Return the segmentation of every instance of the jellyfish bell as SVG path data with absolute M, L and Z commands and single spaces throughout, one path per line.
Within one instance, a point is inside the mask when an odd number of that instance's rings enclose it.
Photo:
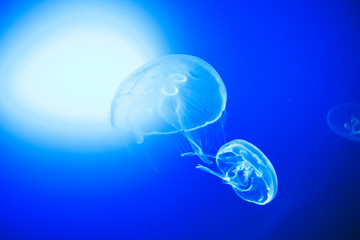
M 237 139 L 227 143 L 220 148 L 216 156 L 216 160 L 217 166 L 221 173 L 216 172 L 208 168 L 201 165 L 196 166 L 200 169 L 210 173 L 222 179 L 225 184 L 229 184 L 233 188 L 237 195 L 246 201 L 261 205 L 264 205 L 270 202 L 275 196 L 277 192 L 278 183 L 276 173 L 271 163 L 268 159 L 257 147 L 246 141 Z
M 204 141 L 209 141 L 209 139 L 204 140 L 203 135 L 210 135 L 214 128 L 207 126 L 212 125 L 216 122 L 222 124 L 222 117 L 225 110 L 227 95 L 225 86 L 218 73 L 208 63 L 201 59 L 194 56 L 178 54 L 165 56 L 155 59 L 144 65 L 128 76 L 125 80 L 121 82 L 115 95 L 111 107 L 111 121 L 112 125 L 125 131 L 130 131 L 135 137 L 138 144 L 144 142 L 144 136 L 152 135 L 180 133 L 187 138 L 193 150 L 204 162 L 211 163 L 204 152 Z
M 360 103 L 347 103 L 341 104 L 336 106 L 329 111 L 327 117 L 327 122 L 329 127 L 333 132 L 346 139 L 354 141 L 360 142 Z

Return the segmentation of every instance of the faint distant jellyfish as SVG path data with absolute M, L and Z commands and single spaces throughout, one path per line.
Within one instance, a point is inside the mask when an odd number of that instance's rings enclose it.
M 360 142 L 360 103 L 347 103 L 345 104 L 338 105 L 331 109 L 328 114 L 327 119 L 328 125 L 332 131 L 341 136 L 347 139 Z
M 112 125 L 125 131 L 129 131 L 135 135 L 137 143 L 142 143 L 145 135 L 181 133 L 187 138 L 194 152 L 206 163 L 211 163 L 203 151 L 204 142 L 209 140 L 200 135 L 207 131 L 209 125 L 220 120 L 225 110 L 227 96 L 226 89 L 223 82 L 217 72 L 208 63 L 201 59 L 190 55 L 169 55 L 155 59 L 144 65 L 128 76 L 120 85 L 113 99 L 111 110 L 111 121 Z
M 261 151 L 253 145 L 246 141 L 242 140 L 234 140 L 227 143 L 220 148 L 216 156 L 216 160 L 217 166 L 221 172 L 221 174 L 201 165 L 196 166 L 200 169 L 210 173 L 222 179 L 224 184 L 229 184 L 233 188 L 237 195 L 246 201 L 261 205 L 264 205 L 270 202 L 275 196 L 277 192 L 278 184 L 276 173 L 271 163 Z

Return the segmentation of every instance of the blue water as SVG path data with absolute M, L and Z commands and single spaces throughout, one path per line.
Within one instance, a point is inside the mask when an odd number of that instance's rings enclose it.
M 163 34 L 167 44 L 164 54 L 190 54 L 204 59 L 214 67 L 226 84 L 228 99 L 226 109 L 225 131 L 227 140 L 243 139 L 257 146 L 270 160 L 276 171 L 279 185 L 275 199 L 263 207 L 242 200 L 227 186 L 213 176 L 195 168 L 201 160 L 159 153 L 156 168 L 145 160 L 146 150 L 132 146 L 131 150 L 123 148 L 85 150 L 67 149 L 34 141 L 15 132 L 7 122 L 19 121 L 2 111 L 0 124 L 0 239 L 231 239 L 356 239 L 360 237 L 358 216 L 360 212 L 358 201 L 360 182 L 358 170 L 360 166 L 360 144 L 333 133 L 327 123 L 327 112 L 337 105 L 350 102 L 360 102 L 360 44 L 360 5 L 355 1 L 262 1 L 227 1 L 215 3 L 207 1 L 156 1 L 133 1 L 150 15 Z M 10 30 L 27 14 L 45 1 L 24 1 L 2 2 L 0 6 L 0 46 Z M 0 75 L 0 89 L 5 80 Z

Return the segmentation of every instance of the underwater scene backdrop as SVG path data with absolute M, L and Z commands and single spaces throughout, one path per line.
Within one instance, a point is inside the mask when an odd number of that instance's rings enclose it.
M 358 202 L 360 185 L 360 7 L 358 1 L 217 1 L 109 1 L 53 1 L 15 0 L 0 3 L 0 239 L 301 239 L 360 239 L 359 206 Z M 242 192 L 241 187 L 256 190 L 250 194 Z M 206 70 L 200 73 L 197 63 Z

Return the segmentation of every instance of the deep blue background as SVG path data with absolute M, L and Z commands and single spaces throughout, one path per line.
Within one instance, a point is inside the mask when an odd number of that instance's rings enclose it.
M 183 53 L 197 56 L 209 62 L 222 76 L 228 91 L 226 133 L 229 140 L 239 138 L 244 139 L 258 146 L 271 160 L 277 172 L 279 183 L 278 194 L 273 202 L 265 206 L 252 205 L 238 198 L 230 188 L 211 175 L 195 169 L 196 162 L 179 158 L 160 161 L 158 171 L 154 170 L 121 150 L 85 154 L 43 148 L 20 140 L 10 134 L 3 128 L 0 133 L 0 239 L 242 239 L 360 239 L 359 201 L 360 177 L 360 143 L 349 141 L 334 134 L 327 126 L 326 113 L 335 105 L 348 102 L 360 102 L 360 10 L 358 2 L 345 0 L 309 1 L 156 1 L 136 1 L 155 18 L 166 35 L 172 53 Z M 23 14 L 40 1 L 14 1 L 0 4 L 0 36 Z

